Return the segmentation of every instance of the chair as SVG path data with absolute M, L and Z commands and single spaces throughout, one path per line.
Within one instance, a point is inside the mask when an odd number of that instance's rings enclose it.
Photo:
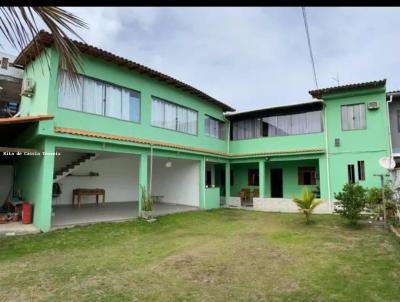
M 241 206 L 246 206 L 248 201 L 250 200 L 250 189 L 247 188 L 243 188 L 239 193 L 240 198 L 241 202 Z

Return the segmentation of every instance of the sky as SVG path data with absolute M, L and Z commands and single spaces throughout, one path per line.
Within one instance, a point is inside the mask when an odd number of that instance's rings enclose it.
M 118 8 L 102 7 L 67 7 L 66 9 L 82 18 L 89 26 L 89 30 L 78 30 L 85 42 L 142 64 L 178 79 L 197 88 L 240 111 L 301 102 L 311 100 L 308 90 L 316 89 L 313 76 L 301 8 L 240 8 L 192 8 L 122 7 Z M 337 74 L 341 85 L 387 78 L 387 91 L 400 90 L 400 29 L 399 22 L 400 8 L 306 8 L 319 88 L 337 86 Z M 17 54 L 16 50 L 10 48 L 0 35 L 1 50 Z

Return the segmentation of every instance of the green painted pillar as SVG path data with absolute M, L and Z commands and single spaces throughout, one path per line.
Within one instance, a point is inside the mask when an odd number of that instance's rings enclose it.
M 142 210 L 142 203 L 141 199 L 142 199 L 141 189 L 142 185 L 146 190 L 147 191 L 148 190 L 147 186 L 148 178 L 147 172 L 148 174 L 148 155 L 146 154 L 140 154 L 139 161 L 139 180 L 138 185 L 139 183 L 138 194 L 138 215 L 141 216 Z
M 51 226 L 52 202 L 52 192 L 54 168 L 54 155 L 55 149 L 53 144 L 48 139 L 42 143 L 42 151 L 45 153 L 39 158 L 33 156 L 27 160 L 31 163 L 27 166 L 20 169 L 26 168 L 27 177 L 23 186 L 25 190 L 25 194 L 23 191 L 23 197 L 27 199 L 28 202 L 33 203 L 33 224 L 42 231 L 46 232 L 50 230 Z
M 206 208 L 205 191 L 205 182 L 206 166 L 206 162 L 204 158 L 199 161 L 199 204 L 200 208 L 204 209 Z
M 265 173 L 265 160 L 260 160 L 259 163 L 259 196 L 263 198 L 264 197 L 266 196 L 266 192 L 265 188 L 266 186 Z
M 229 205 L 230 203 L 230 183 L 231 185 L 230 178 L 230 164 L 229 162 L 225 164 L 225 205 Z
M 322 155 L 318 160 L 318 173 L 319 175 L 318 184 L 320 188 L 320 198 L 323 200 L 329 200 L 329 187 L 328 182 L 329 180 L 327 168 L 327 162 L 326 155 Z

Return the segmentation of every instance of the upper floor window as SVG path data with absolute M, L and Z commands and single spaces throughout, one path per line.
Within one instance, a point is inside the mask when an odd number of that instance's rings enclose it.
M 197 134 L 197 112 L 193 110 L 165 101 L 155 97 L 152 98 L 152 103 L 151 124 L 154 126 L 160 127 L 177 131 L 195 135 Z
M 140 120 L 140 93 L 132 90 L 120 87 L 82 76 L 79 76 L 80 87 L 73 87 L 71 82 L 67 80 L 63 80 L 59 85 L 58 105 L 63 108 L 76 110 L 130 121 L 139 122 Z
M 286 115 L 271 116 L 263 118 L 263 136 L 280 136 L 311 133 L 320 132 L 322 131 L 322 111 L 318 110 L 319 111 L 313 111 L 301 113 Z
M 344 105 L 341 107 L 342 123 L 342 130 L 350 130 L 365 129 L 366 127 L 366 117 L 365 104 L 356 104 L 352 105 Z
M 250 119 L 232 122 L 232 140 L 237 140 L 251 138 L 275 136 L 281 136 L 312 133 L 320 132 L 323 130 L 322 115 L 322 111 L 320 110 L 286 115 L 277 115 L 254 119 Z
M 261 130 L 261 120 L 259 119 L 246 119 L 248 120 L 233 121 L 232 124 L 232 139 L 235 140 L 248 139 L 260 137 L 262 135 Z
M 216 138 L 223 139 L 224 139 L 225 134 L 224 132 L 225 124 L 222 122 L 218 120 L 207 115 L 205 117 L 205 135 Z

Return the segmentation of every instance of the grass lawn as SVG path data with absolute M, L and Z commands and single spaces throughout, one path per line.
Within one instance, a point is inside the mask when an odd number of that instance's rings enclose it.
M 346 226 L 341 218 L 333 215 L 313 215 L 313 225 L 305 225 L 302 216 L 295 214 L 279 214 L 230 209 L 192 212 L 161 217 L 156 222 L 151 224 L 141 221 L 133 221 L 122 223 L 107 223 L 56 231 L 45 234 L 0 239 L 0 301 L 330 301 L 400 301 L 400 245 L 394 235 L 377 227 L 366 226 L 353 229 Z

